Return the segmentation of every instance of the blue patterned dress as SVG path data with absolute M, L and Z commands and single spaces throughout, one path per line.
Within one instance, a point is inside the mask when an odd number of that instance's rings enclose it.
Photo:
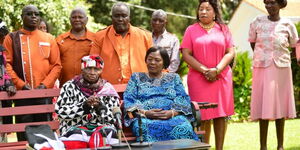
M 147 110 L 153 109 L 174 110 L 181 114 L 167 120 L 155 120 L 144 118 L 142 118 L 142 123 L 143 135 L 144 141 L 152 142 L 180 139 L 190 139 L 199 140 L 192 127 L 190 123 L 193 119 L 190 98 L 186 93 L 183 86 L 179 76 L 174 73 L 170 73 L 164 74 L 162 78 L 158 79 L 150 78 L 147 74 L 143 73 L 133 73 L 129 82 L 128 83 L 127 88 L 124 94 L 125 109 L 127 109 L 135 106 L 140 109 Z M 131 119 L 127 116 L 125 116 L 125 126 L 131 126 L 133 132 L 135 136 L 139 137 L 138 122 L 137 118 Z

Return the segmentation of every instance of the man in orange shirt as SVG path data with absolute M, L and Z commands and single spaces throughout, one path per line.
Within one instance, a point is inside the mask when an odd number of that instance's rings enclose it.
M 34 5 L 28 5 L 23 8 L 21 17 L 23 21 L 23 28 L 6 36 L 3 44 L 6 49 L 7 63 L 6 68 L 18 90 L 44 89 L 53 87 L 55 81 L 59 76 L 61 69 L 61 65 L 58 46 L 57 46 L 56 42 L 51 35 L 41 31 L 37 29 L 40 19 L 39 14 L 39 10 Z M 24 115 L 16 116 L 16 122 L 18 123 L 39 121 L 43 121 L 51 119 L 49 115 L 38 114 L 36 115 Z M 15 106 L 35 105 L 45 103 L 51 103 L 51 100 L 47 99 L 33 99 L 31 100 L 21 100 L 15 101 Z M 24 133 L 18 133 L 17 136 L 19 141 L 22 140 L 26 140 Z
M 81 57 L 89 55 L 92 44 L 95 39 L 95 34 L 87 30 L 86 26 L 88 19 L 84 10 L 80 8 L 75 8 L 71 13 L 70 17 L 70 21 L 72 28 L 69 32 L 64 33 L 58 36 L 56 40 L 59 47 L 62 66 L 62 70 L 60 78 L 60 88 L 67 81 L 71 79 L 75 76 L 81 74 Z
M 91 50 L 91 54 L 97 54 L 101 56 L 104 60 L 105 66 L 103 70 L 102 77 L 108 81 L 113 84 L 127 83 L 130 77 L 133 72 L 147 72 L 146 64 L 144 59 L 146 52 L 152 45 L 152 38 L 151 33 L 147 31 L 133 26 L 129 23 L 130 17 L 130 10 L 128 6 L 124 3 L 118 2 L 112 8 L 112 25 L 108 26 L 107 28 L 96 33 L 96 39 L 93 45 Z

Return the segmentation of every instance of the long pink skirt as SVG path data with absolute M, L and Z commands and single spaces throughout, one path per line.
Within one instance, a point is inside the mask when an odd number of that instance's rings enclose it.
M 252 90 L 251 101 L 251 120 L 255 121 L 259 119 L 273 120 L 283 118 L 295 118 L 296 116 L 295 104 L 293 88 L 292 77 L 292 72 L 290 67 L 281 68 L 272 63 L 269 67 L 265 68 L 258 68 L 254 67 L 253 72 Z

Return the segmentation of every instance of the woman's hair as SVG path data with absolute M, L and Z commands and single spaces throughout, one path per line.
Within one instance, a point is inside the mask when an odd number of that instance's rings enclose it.
M 224 24 L 224 22 L 223 22 L 220 9 L 219 0 L 199 0 L 199 2 L 196 13 L 197 19 L 197 21 L 201 21 L 199 19 L 199 12 L 198 14 L 200 7 L 200 5 L 204 2 L 208 2 L 213 8 L 214 12 L 216 16 L 215 17 L 215 21 L 220 24 Z
M 285 8 L 287 5 L 287 0 L 277 0 L 275 1 L 279 4 L 280 8 Z M 265 0 L 264 1 L 265 3 Z
M 168 53 L 164 48 L 160 47 L 158 47 L 154 46 L 154 47 L 149 48 L 147 52 L 145 57 L 145 61 L 146 61 L 148 56 L 150 53 L 159 51 L 161 56 L 163 60 L 164 69 L 167 69 L 169 67 L 170 63 L 170 59 Z
M 6 26 L 5 26 L 3 21 L 2 20 L 1 18 L 0 20 L 0 24 L 4 24 L 0 26 L 0 37 L 4 37 L 3 38 L 9 33 L 9 31 Z
M 43 21 L 45 23 L 47 31 L 47 33 L 50 33 L 51 29 L 51 27 L 48 23 L 44 18 L 40 18 L 40 25 Z

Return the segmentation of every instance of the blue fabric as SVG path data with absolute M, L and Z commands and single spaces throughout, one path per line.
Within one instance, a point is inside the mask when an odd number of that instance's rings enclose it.
M 134 73 L 128 83 L 127 88 L 124 94 L 125 109 L 133 107 L 137 107 L 144 110 L 157 109 L 170 110 L 172 109 L 180 113 L 180 114 L 168 120 L 153 120 L 145 118 L 142 118 L 143 137 L 145 141 L 152 142 L 169 140 L 182 139 L 190 139 L 199 140 L 197 136 L 193 130 L 190 123 L 193 119 L 190 98 L 186 93 L 183 86 L 179 76 L 174 73 L 167 73 L 160 79 L 149 78 L 147 74 L 143 73 Z M 125 126 L 131 126 L 133 132 L 137 137 L 139 136 L 138 127 L 138 122 L 137 118 L 131 119 L 125 114 Z

